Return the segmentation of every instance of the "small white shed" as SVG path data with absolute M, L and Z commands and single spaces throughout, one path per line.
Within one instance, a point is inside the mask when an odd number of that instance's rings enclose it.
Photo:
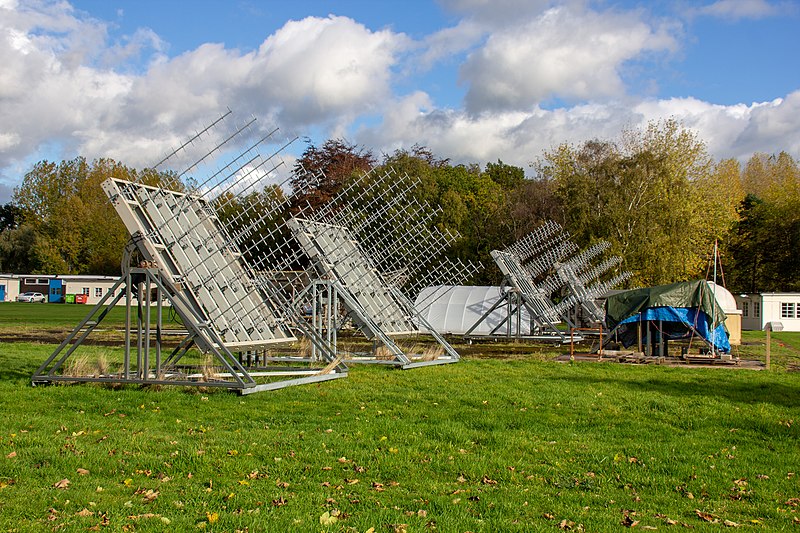
M 0 274 L 0 302 L 10 302 L 15 301 L 16 297 L 20 294 L 19 288 L 20 288 L 19 276 L 14 274 Z
M 735 295 L 737 305 L 742 313 L 742 329 L 747 330 L 762 330 L 767 322 L 778 321 L 782 323 L 785 331 L 800 331 L 800 293 L 776 293 L 747 294 Z

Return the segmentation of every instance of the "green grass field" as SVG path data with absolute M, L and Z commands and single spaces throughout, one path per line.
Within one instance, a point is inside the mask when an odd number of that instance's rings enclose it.
M 11 302 L 0 303 L 0 331 L 16 328 L 69 330 L 76 326 L 94 307 L 90 305 L 46 304 L 38 304 Z M 125 318 L 124 305 L 120 305 L 111 310 L 103 321 L 103 326 L 107 328 L 123 328 Z M 166 317 L 168 311 L 164 311 Z
M 110 388 L 90 385 L 31 387 L 28 378 L 55 346 L 9 341 L 0 345 L 0 531 L 160 531 L 166 529 L 208 531 L 619 531 L 628 526 L 645 529 L 714 531 L 736 525 L 748 530 L 798 530 L 800 518 L 800 374 L 792 372 L 553 362 L 541 347 L 530 346 L 531 357 L 468 356 L 459 364 L 403 371 L 363 366 L 352 368 L 347 379 L 241 397 L 227 392 L 190 389 Z M 781 334 L 772 352 L 785 362 L 797 357 L 798 334 Z M 756 344 L 761 337 L 755 332 L 744 340 Z M 745 345 L 757 355 L 762 345 Z

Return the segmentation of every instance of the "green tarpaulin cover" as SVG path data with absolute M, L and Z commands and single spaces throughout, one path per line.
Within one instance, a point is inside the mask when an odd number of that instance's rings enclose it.
M 618 324 L 627 318 L 637 314 L 648 308 L 659 307 L 691 308 L 703 311 L 709 318 L 714 317 L 714 323 L 710 329 L 714 329 L 725 322 L 726 315 L 715 300 L 712 290 L 705 280 L 695 280 L 626 291 L 610 296 L 606 301 L 606 322 L 608 327 L 612 329 Z

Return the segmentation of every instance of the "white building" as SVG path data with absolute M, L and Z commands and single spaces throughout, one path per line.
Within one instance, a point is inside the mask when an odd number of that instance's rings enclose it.
M 0 274 L 0 302 L 9 301 L 15 301 L 17 296 L 20 294 L 20 287 L 19 276 L 12 274 Z
M 785 331 L 800 331 L 800 293 L 763 293 L 759 294 L 744 294 L 735 296 L 737 307 L 742 311 L 742 329 L 747 330 L 762 330 L 767 322 L 778 321 L 782 323 Z
M 30 291 L 43 293 L 48 301 L 62 301 L 66 295 L 72 294 L 85 296 L 85 304 L 97 304 L 103 296 L 108 293 L 120 277 L 117 276 L 75 275 L 44 275 L 40 274 L 30 275 L 8 274 L 0 274 L 0 301 L 13 302 L 19 294 Z

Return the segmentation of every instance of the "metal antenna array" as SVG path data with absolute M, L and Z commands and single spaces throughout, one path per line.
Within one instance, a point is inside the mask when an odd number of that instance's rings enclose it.
M 381 171 L 375 169 L 357 178 L 340 191 L 324 208 L 305 215 L 309 220 L 343 226 L 349 229 L 363 251 L 372 261 L 378 270 L 412 301 L 421 289 L 436 281 L 452 284 L 464 283 L 482 269 L 483 265 L 465 261 L 452 261 L 444 255 L 447 250 L 460 236 L 448 230 L 442 230 L 431 223 L 442 211 L 440 206 L 433 206 L 417 198 L 414 193 L 421 183 L 419 179 L 410 177 L 406 174 L 399 175 L 392 167 Z
M 102 186 L 132 237 L 123 257 L 121 278 L 33 375 L 33 383 L 68 381 L 221 386 L 243 394 L 347 376 L 345 366 L 337 359 L 334 346 L 307 322 L 294 304 L 294 291 L 304 280 L 302 271 L 279 271 L 269 267 L 297 265 L 298 252 L 286 246 L 286 239 L 277 239 L 291 198 L 286 192 L 292 176 L 281 178 L 280 170 L 287 170 L 280 156 L 294 140 L 276 140 L 278 129 L 261 130 L 255 118 L 238 121 L 230 110 L 131 182 L 110 178 Z M 67 361 L 121 299 L 125 298 L 125 347 L 120 368 L 111 370 L 107 364 L 78 372 Z M 297 341 L 296 330 L 314 347 L 316 368 L 311 368 L 306 357 L 269 357 L 272 348 Z M 181 340 L 166 354 L 163 304 L 167 303 L 186 329 Z M 292 363 L 281 367 L 270 364 L 278 359 Z M 164 171 L 168 162 L 182 171 Z M 198 175 L 207 176 L 202 182 L 193 177 Z
M 431 283 L 462 282 L 477 272 L 481 266 L 447 259 L 443 254 L 458 237 L 452 233 L 440 230 L 430 224 L 440 210 L 416 199 L 412 194 L 420 182 L 405 175 L 399 177 L 392 168 L 378 173 L 375 169 L 354 180 L 321 209 L 315 211 L 307 210 L 289 222 L 292 232 L 314 264 L 319 278 L 312 290 L 318 299 L 320 294 L 325 300 L 308 304 L 314 309 L 325 309 L 324 330 L 338 329 L 343 322 L 330 322 L 329 311 L 335 301 L 344 306 L 347 318 L 375 343 L 372 354 L 353 354 L 352 361 L 398 365 L 404 368 L 453 362 L 459 359 L 457 352 L 430 326 L 411 301 L 421 288 Z M 418 335 L 424 332 L 432 335 L 440 346 L 441 352 L 428 350 L 425 354 L 408 353 L 394 340 L 401 336 Z
M 495 250 L 490 253 L 504 277 L 505 293 L 467 332 L 468 336 L 495 310 L 505 305 L 508 310 L 506 318 L 494 330 L 508 324 L 507 331 L 511 331 L 512 320 L 520 321 L 522 305 L 526 308 L 531 318 L 532 338 L 556 338 L 564 342 L 569 341 L 569 335 L 555 326 L 563 321 L 572 329 L 581 321 L 578 316 L 585 322 L 594 323 L 604 321 L 603 311 L 595 302 L 596 298 L 630 277 L 631 272 L 624 272 L 604 281 L 599 278 L 621 263 L 621 258 L 614 256 L 596 265 L 592 262 L 609 248 L 610 244 L 604 241 L 595 244 L 580 253 L 567 232 L 558 224 L 552 221 L 547 222 L 504 250 Z M 518 324 L 516 331 L 521 331 Z

